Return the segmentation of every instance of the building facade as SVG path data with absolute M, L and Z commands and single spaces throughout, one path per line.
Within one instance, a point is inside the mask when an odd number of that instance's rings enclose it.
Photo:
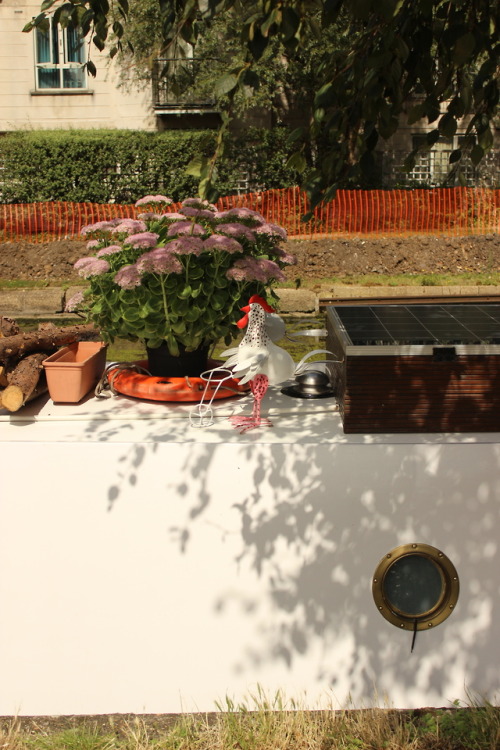
M 97 76 L 93 79 L 82 67 L 88 53 L 87 41 L 82 44 L 71 28 L 63 29 L 53 24 L 46 32 L 36 31 L 23 34 L 23 28 L 39 11 L 41 3 L 22 0 L 0 0 L 0 133 L 23 129 L 86 128 L 116 128 L 150 130 L 156 130 L 156 120 L 152 104 L 151 89 L 147 84 L 142 90 L 131 89 L 121 85 L 116 67 L 93 46 L 92 59 L 97 68 Z

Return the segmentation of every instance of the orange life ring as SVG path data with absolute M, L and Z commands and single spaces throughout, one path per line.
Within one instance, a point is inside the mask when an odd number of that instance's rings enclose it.
M 146 375 L 132 370 L 123 369 L 117 370 L 110 368 L 108 375 L 109 381 L 117 392 L 124 395 L 144 400 L 179 402 L 199 402 L 208 383 L 203 378 L 190 376 L 171 378 Z M 227 380 L 217 389 L 217 379 L 210 383 L 204 396 L 204 400 L 229 398 L 249 391 L 249 385 L 240 386 L 238 380 L 234 379 Z M 206 369 L 213 369 L 218 366 L 223 367 L 220 362 L 209 361 Z M 134 363 L 143 369 L 147 369 L 147 360 Z

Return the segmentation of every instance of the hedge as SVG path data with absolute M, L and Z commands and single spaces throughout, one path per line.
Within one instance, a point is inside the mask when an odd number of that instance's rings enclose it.
M 0 138 L 1 200 L 7 203 L 26 203 L 57 200 L 76 202 L 116 203 L 132 203 L 143 195 L 162 193 L 176 200 L 196 193 L 197 179 L 186 174 L 186 165 L 197 154 L 211 155 L 216 137 L 213 131 L 168 131 L 156 133 L 115 130 L 58 130 L 54 131 L 27 131 L 9 133 Z M 297 183 L 297 173 L 285 168 L 287 131 L 281 127 L 271 131 L 252 129 L 228 143 L 225 155 L 218 167 L 217 186 L 221 195 L 234 193 L 239 180 L 248 176 L 251 186 L 263 189 L 288 187 Z

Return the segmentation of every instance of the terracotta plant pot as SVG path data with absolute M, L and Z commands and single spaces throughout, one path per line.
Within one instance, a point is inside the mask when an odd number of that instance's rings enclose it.
M 62 348 L 43 361 L 43 365 L 45 369 L 49 394 L 53 402 L 72 403 L 77 403 L 94 387 L 105 369 L 107 345 L 103 342 L 78 342 Z

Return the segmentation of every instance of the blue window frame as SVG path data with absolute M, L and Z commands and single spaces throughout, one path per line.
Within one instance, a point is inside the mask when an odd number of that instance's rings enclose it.
M 49 19 L 49 28 L 45 30 L 37 29 L 35 37 L 36 83 L 36 88 L 40 90 L 53 89 L 57 90 L 86 88 L 87 82 L 84 66 L 85 60 L 85 51 L 83 42 L 76 29 L 70 26 L 63 28 Z

